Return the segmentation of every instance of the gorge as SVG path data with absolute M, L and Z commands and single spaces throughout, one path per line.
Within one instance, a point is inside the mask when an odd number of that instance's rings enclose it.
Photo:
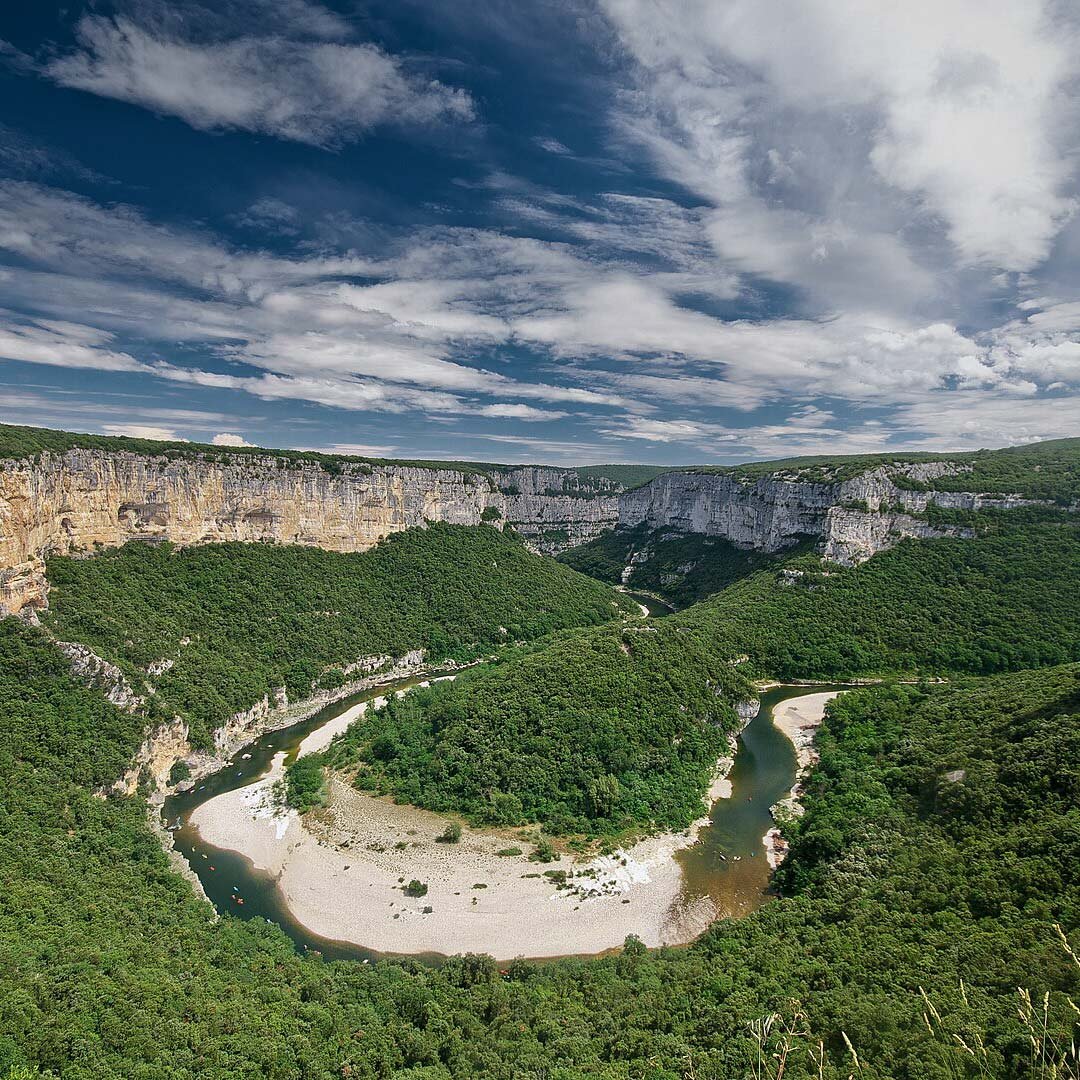
M 436 521 L 466 525 L 490 522 L 513 528 L 536 551 L 553 554 L 585 543 L 612 529 L 645 528 L 720 537 L 752 551 L 777 552 L 810 537 L 829 559 L 846 566 L 858 563 L 906 538 L 970 535 L 963 526 L 929 523 L 928 510 L 973 512 L 1054 504 L 1020 490 L 963 484 L 976 467 L 970 454 L 920 461 L 865 458 L 862 466 L 780 468 L 750 476 L 735 470 L 670 470 L 618 466 L 566 469 L 530 466 L 464 465 L 290 456 L 261 451 L 243 454 L 194 445 L 162 455 L 129 449 L 130 440 L 93 438 L 94 448 L 80 447 L 76 435 L 67 449 L 46 438 L 36 453 L 0 458 L 0 614 L 43 607 L 48 601 L 44 556 L 118 545 L 134 539 L 183 545 L 228 541 L 252 541 L 309 545 L 340 552 L 365 551 L 390 533 Z M 0 455 L 26 429 L 0 429 Z M 34 439 L 21 436 L 16 445 L 35 447 Z
M 845 1038 L 886 1077 L 931 1076 L 954 1044 L 926 1030 L 919 986 L 962 1035 L 977 1031 L 1004 1063 L 987 1075 L 1024 1076 L 1014 987 L 1049 994 L 1047 1029 L 1067 1035 L 1077 979 L 1053 926 L 1075 929 L 1080 540 L 1075 512 L 1080 443 L 927 460 L 842 458 L 606 477 L 621 490 L 583 493 L 581 470 L 535 482 L 583 543 L 533 533 L 507 513 L 523 492 L 493 491 L 488 466 L 346 462 L 204 448 L 49 446 L 7 462 L 3 537 L 10 583 L 31 563 L 21 616 L 0 619 L 0 870 L 7 889 L 0 911 L 0 1066 L 24 1063 L 65 1076 L 152 1076 L 164 1066 L 200 1074 L 501 1076 L 556 1067 L 568 1076 L 631 1060 L 636 1074 L 682 1076 L 690 1056 L 719 1077 L 751 1074 L 754 1018 L 805 1009 L 840 1075 L 849 1075 Z M 762 837 L 794 782 L 795 754 L 769 720 L 770 703 L 856 683 L 827 709 L 816 745 L 822 761 L 800 784 L 804 816 L 782 816 L 787 859 L 771 874 Z M 307 894 L 289 865 L 243 855 L 206 815 L 253 794 L 259 822 L 319 870 Z M 637 838 L 663 846 L 701 818 L 703 793 L 761 698 L 701 842 L 650 864 L 627 856 Z M 591 866 L 613 875 L 650 875 L 624 892 L 589 900 L 556 886 L 589 886 Z M 361 713 L 351 693 L 382 696 L 443 666 L 458 676 Z M 692 919 L 668 934 L 643 902 L 652 887 L 677 895 Z M 178 846 L 199 874 L 180 877 L 149 826 L 163 802 Z M 649 571 L 646 587 L 677 600 L 675 613 L 615 589 L 627 567 Z M 302 806 L 292 810 L 286 752 L 321 729 L 296 783 Z M 439 966 L 373 956 L 356 945 L 443 954 Z M 519 930 L 520 949 L 483 936 L 485 918 Z M 412 474 L 440 496 L 387 494 Z M 428 867 L 459 857 L 463 877 L 450 886 Z M 468 870 L 476 843 L 495 846 L 485 871 Z M 602 552 L 593 578 L 575 571 L 583 552 Z M 242 520 L 272 493 L 278 516 Z M 608 955 L 526 962 L 557 950 Z M 593 903 L 611 910 L 582 936 Z M 531 943 L 551 915 L 551 947 Z M 765 689 L 806 678 L 829 685 Z

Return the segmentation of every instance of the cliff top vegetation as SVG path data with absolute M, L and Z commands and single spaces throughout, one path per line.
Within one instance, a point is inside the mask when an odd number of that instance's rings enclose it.
M 983 493 L 1015 493 L 1029 498 L 1050 499 L 1067 504 L 1080 498 L 1080 438 L 1045 441 L 999 449 L 942 453 L 922 452 L 803 457 L 746 463 L 732 466 L 695 466 L 683 471 L 728 475 L 740 480 L 751 482 L 770 477 L 808 482 L 839 483 L 880 467 L 897 466 L 897 473 L 891 476 L 896 486 L 914 490 L 967 491 Z M 905 465 L 946 461 L 962 466 L 964 470 L 925 482 L 904 476 L 900 469 Z
M 184 441 L 163 441 L 123 436 L 109 436 L 14 425 L 0 424 L 0 461 L 34 458 L 45 452 L 61 453 L 75 449 L 121 452 L 174 459 L 195 459 L 221 464 L 268 459 L 276 459 L 287 465 L 314 465 L 333 475 L 348 471 L 364 473 L 376 466 L 408 467 L 457 472 L 467 476 L 488 477 L 493 487 L 506 488 L 505 474 L 529 466 L 480 462 L 379 458 L 302 450 L 276 449 L 247 446 L 224 446 Z M 636 486 L 667 470 L 665 466 L 613 464 L 565 468 L 552 466 L 567 475 L 568 487 L 586 493 Z

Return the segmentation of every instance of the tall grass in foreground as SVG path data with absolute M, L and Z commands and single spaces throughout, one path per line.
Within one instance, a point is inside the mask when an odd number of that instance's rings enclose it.
M 827 1056 L 823 1040 L 813 1034 L 810 1021 L 800 1002 L 793 999 L 785 1012 L 772 1012 L 747 1024 L 757 1049 L 750 1080 L 781 1080 L 798 1063 L 803 1074 L 815 1075 L 821 1080 L 841 1073 L 827 1068 Z M 1049 991 L 1037 998 L 1028 987 L 1018 989 L 1018 1015 L 1029 1043 L 1029 1058 L 1020 1075 L 1035 1080 L 1080 1080 L 1080 1006 L 1069 996 L 1064 1002 L 1073 1019 L 1067 1030 L 1052 1025 Z M 953 1078 L 993 1078 L 1000 1075 L 997 1056 L 989 1049 L 982 1031 L 959 1031 L 943 1017 L 923 987 L 919 989 L 927 1031 L 942 1050 L 941 1064 Z M 849 1080 L 865 1072 L 856 1049 L 843 1031 Z M 1054 928 L 1065 952 L 1080 971 L 1080 958 L 1057 923 Z M 967 987 L 962 979 L 958 988 L 965 1005 L 969 1005 Z

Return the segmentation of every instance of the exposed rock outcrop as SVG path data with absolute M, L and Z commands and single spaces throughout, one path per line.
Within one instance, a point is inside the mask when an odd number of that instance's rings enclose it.
M 153 456 L 121 451 L 75 449 L 0 463 L 0 614 L 32 613 L 48 604 L 44 558 L 51 553 L 83 552 L 136 539 L 190 544 L 231 540 L 305 544 L 343 552 L 366 550 L 393 532 L 435 521 L 472 525 L 512 526 L 534 550 L 552 554 L 587 541 L 613 526 L 661 528 L 720 537 L 758 551 L 778 551 L 810 536 L 829 559 L 853 565 L 907 536 L 964 535 L 964 529 L 934 528 L 918 517 L 931 505 L 960 510 L 1031 505 L 1033 501 L 1014 496 L 910 489 L 971 468 L 951 461 L 885 465 L 844 481 L 812 480 L 783 469 L 751 482 L 733 473 L 670 472 L 628 492 L 606 476 L 540 466 L 430 467 L 406 464 L 347 462 L 333 467 L 266 454 L 240 457 L 197 453 Z
M 356 677 L 334 690 L 321 690 L 298 702 L 290 702 L 284 686 L 265 696 L 250 708 L 233 714 L 214 733 L 213 752 L 192 749 L 188 726 L 179 718 L 148 729 L 127 770 L 113 786 L 118 793 L 130 795 L 145 783 L 153 801 L 159 801 L 170 785 L 170 773 L 174 764 L 182 759 L 190 768 L 190 778 L 177 786 L 188 787 L 198 779 L 224 766 L 239 748 L 266 733 L 302 720 L 338 700 L 377 686 L 414 676 L 425 669 L 425 652 L 417 648 L 399 657 L 363 657 L 347 667 L 346 671 Z M 140 711 L 146 700 L 131 694 L 115 694 L 110 690 L 111 674 L 101 675 L 94 663 L 116 674 L 123 687 L 128 687 L 118 670 L 82 646 L 57 643 L 71 659 L 76 677 L 101 688 L 114 703 L 131 711 Z M 458 665 L 448 662 L 439 666 L 439 670 L 455 670 Z M 84 652 L 94 659 L 90 662 L 85 661 Z
M 125 711 L 133 713 L 141 711 L 146 703 L 146 698 L 135 692 L 119 668 L 99 656 L 87 646 L 79 643 L 57 641 L 56 646 L 69 660 L 72 673 L 79 681 L 100 691 L 112 704 Z
M 138 539 L 186 544 L 235 540 L 306 544 L 342 552 L 365 551 L 392 532 L 435 521 L 476 526 L 483 521 L 514 527 L 536 550 L 555 551 L 590 539 L 617 522 L 619 484 L 600 476 L 584 480 L 572 470 L 527 467 L 480 471 L 385 464 L 345 464 L 334 474 L 318 464 L 275 457 L 146 456 L 125 452 L 74 449 L 61 454 L 45 452 L 34 459 L 0 461 L 0 615 L 44 607 L 48 601 L 43 558 L 50 553 L 81 552 Z
M 672 528 L 682 532 L 721 537 L 743 547 L 775 553 L 808 538 L 816 540 L 826 558 L 844 565 L 854 565 L 908 537 L 971 536 L 971 529 L 934 526 L 914 515 L 923 514 L 931 505 L 947 509 L 1014 508 L 1038 503 L 1018 496 L 908 489 L 894 481 L 900 477 L 925 483 L 945 475 L 958 475 L 965 467 L 947 461 L 879 467 L 851 479 L 832 483 L 801 480 L 778 473 L 750 483 L 730 473 L 674 472 L 660 475 L 645 485 L 621 495 L 619 501 L 619 526 L 630 528 L 643 524 L 651 529 Z

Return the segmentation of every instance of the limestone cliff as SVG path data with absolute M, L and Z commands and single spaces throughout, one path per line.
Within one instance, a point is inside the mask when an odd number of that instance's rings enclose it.
M 146 455 L 123 450 L 71 449 L 61 453 L 45 451 L 33 459 L 0 461 L 0 615 L 33 611 L 47 604 L 44 557 L 51 553 L 85 552 L 137 539 L 188 544 L 232 540 L 306 544 L 341 552 L 364 551 L 392 532 L 434 521 L 513 526 L 536 551 L 552 554 L 587 541 L 613 526 L 661 528 L 721 537 L 748 548 L 773 553 L 807 537 L 814 538 L 828 559 L 853 565 L 907 536 L 963 535 L 963 529 L 937 530 L 919 517 L 931 505 L 958 510 L 1031 504 L 1018 496 L 912 490 L 910 482 L 960 475 L 971 466 L 946 461 L 884 465 L 843 481 L 810 480 L 793 471 L 778 471 L 752 481 L 733 472 L 686 471 L 665 473 L 628 492 L 610 477 L 540 466 L 439 467 L 398 463 L 339 462 L 333 466 L 264 454 L 239 457 L 208 453 Z
M 233 540 L 308 544 L 340 552 L 363 551 L 393 532 L 435 521 L 477 526 L 483 520 L 514 526 L 535 549 L 549 552 L 586 541 L 617 522 L 619 485 L 600 476 L 585 482 L 572 470 L 526 467 L 479 471 L 391 464 L 344 464 L 334 473 L 315 463 L 290 461 L 270 455 L 229 460 L 226 455 L 148 456 L 125 452 L 75 449 L 60 453 L 45 452 L 34 459 L 0 461 L 0 615 L 45 606 L 47 597 L 43 558 L 50 553 L 82 552 L 138 539 L 186 544 Z
M 884 465 L 853 478 L 833 483 L 802 480 L 778 473 L 749 482 L 734 474 L 686 471 L 666 473 L 619 497 L 619 524 L 628 528 L 644 524 L 650 529 L 665 528 L 723 538 L 744 547 L 767 552 L 777 552 L 805 538 L 814 538 L 827 559 L 846 565 L 856 564 L 908 537 L 929 538 L 951 535 L 970 536 L 970 529 L 933 527 L 918 517 L 932 505 L 949 509 L 1012 508 L 1037 503 L 1014 495 L 987 495 L 964 492 L 916 491 L 895 483 L 898 478 L 924 482 L 966 471 L 964 466 L 948 462 Z

